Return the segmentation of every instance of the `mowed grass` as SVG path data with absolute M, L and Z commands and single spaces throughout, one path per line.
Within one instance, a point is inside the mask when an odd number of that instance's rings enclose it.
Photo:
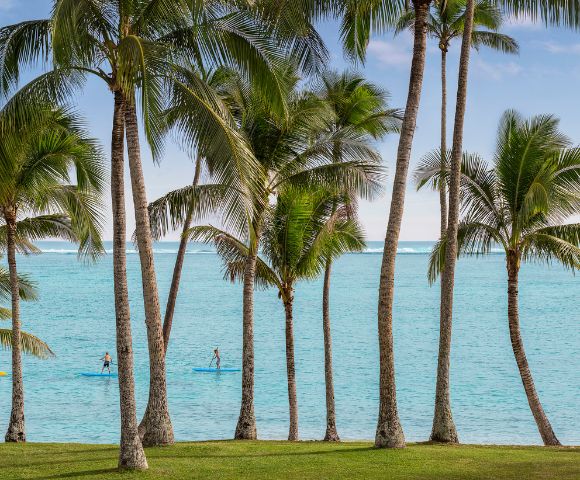
M 116 468 L 118 447 L 109 445 L 59 444 L 0 444 L 0 479 L 114 479 L 118 478 L 155 479 L 375 479 L 387 480 L 410 479 L 416 480 L 427 479 L 526 479 L 580 479 L 580 449 L 572 447 L 553 448 L 505 446 L 448 446 L 428 444 L 412 444 L 402 450 L 377 450 L 368 442 L 350 442 L 338 444 L 328 444 L 320 442 L 279 442 L 261 441 L 253 442 L 216 441 L 212 442 L 179 443 L 169 448 L 151 448 L 146 451 L 150 469 L 145 472 L 118 472 Z

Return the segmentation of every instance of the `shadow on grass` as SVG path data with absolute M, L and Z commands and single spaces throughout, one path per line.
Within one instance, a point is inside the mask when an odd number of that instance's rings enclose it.
M 305 456 L 341 454 L 347 452 L 357 452 L 380 451 L 384 449 L 378 449 L 374 447 L 358 447 L 354 448 L 342 448 L 327 450 L 288 452 L 251 452 L 235 454 L 208 454 L 200 452 L 188 452 L 182 456 L 170 455 L 166 455 L 148 450 L 145 451 L 148 458 L 163 459 L 171 459 L 212 458 L 224 458 L 222 459 L 235 458 L 286 457 L 301 456 Z
M 72 478 L 79 478 L 88 476 L 99 475 L 110 475 L 115 474 L 120 472 L 117 468 L 109 468 L 107 469 L 98 469 L 82 471 L 78 471 L 67 473 L 61 473 L 49 476 L 45 475 L 41 477 L 29 477 L 33 480 L 50 480 Z

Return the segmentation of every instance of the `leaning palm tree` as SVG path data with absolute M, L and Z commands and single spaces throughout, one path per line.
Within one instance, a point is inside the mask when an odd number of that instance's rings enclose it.
M 321 40 L 305 16 L 292 18 L 269 7 L 270 1 L 255 2 L 215 1 L 199 3 L 182 0 L 93 1 L 89 0 L 55 0 L 51 19 L 25 22 L 0 29 L 0 87 L 4 91 L 17 82 L 20 64 L 33 62 L 52 53 L 54 64 L 59 69 L 45 77 L 48 95 L 67 95 L 88 74 L 103 80 L 114 96 L 113 127 L 111 146 L 112 179 L 111 192 L 113 206 L 114 230 L 115 295 L 118 329 L 125 331 L 129 315 L 125 270 L 125 220 L 122 161 L 126 136 L 136 224 L 136 238 L 139 250 L 150 362 L 150 388 L 148 405 L 139 429 L 144 443 L 148 445 L 172 444 L 174 440 L 167 402 L 165 362 L 165 354 L 145 188 L 140 155 L 136 95 L 140 94 L 145 133 L 155 156 L 161 152 L 160 119 L 165 80 L 173 79 L 173 67 L 186 60 L 198 63 L 233 64 L 244 74 L 253 76 L 278 107 L 283 109 L 278 80 L 272 73 L 283 52 L 292 52 L 297 63 L 306 71 L 317 68 L 326 54 Z M 222 145 L 223 134 L 213 135 L 216 128 L 213 101 L 202 78 L 196 78 L 189 93 L 196 121 L 188 126 L 188 134 Z M 247 159 L 238 150 L 233 158 L 238 164 Z M 227 155 L 232 158 L 231 152 L 235 145 L 229 143 Z M 125 375 L 121 374 L 119 383 L 124 383 Z M 124 356 L 119 356 L 121 370 Z
M 367 136 L 369 145 L 390 133 L 398 131 L 400 124 L 400 113 L 395 109 L 388 108 L 388 92 L 367 81 L 361 76 L 355 73 L 346 71 L 341 74 L 329 71 L 322 75 L 317 94 L 329 104 L 334 113 L 334 121 L 328 125 L 329 132 L 334 132 L 342 129 L 349 128 Z M 332 259 L 328 259 L 324 274 L 322 309 L 325 359 L 326 414 L 326 422 L 325 441 L 340 441 L 336 426 L 336 420 L 332 366 L 332 349 L 330 315 L 330 286 L 332 263 Z M 357 198 L 355 193 L 346 191 L 340 197 L 336 197 L 336 208 L 342 207 L 346 208 L 350 216 L 355 218 L 357 214 Z M 341 159 L 341 144 L 338 140 L 333 147 L 333 162 L 339 163 Z
M 580 268 L 580 224 L 565 224 L 566 219 L 580 212 L 580 148 L 570 148 L 570 141 L 558 130 L 558 119 L 548 115 L 535 116 L 527 121 L 514 111 L 507 111 L 501 119 L 492 169 L 488 168 L 478 157 L 464 156 L 461 179 L 463 204 L 463 217 L 459 224 L 457 238 L 459 255 L 479 255 L 489 253 L 494 245 L 499 245 L 505 250 L 508 281 L 508 324 L 512 347 L 529 405 L 545 445 L 560 445 L 541 404 L 528 364 L 520 331 L 520 321 L 518 307 L 518 276 L 522 262 L 549 262 L 556 261 L 573 270 Z M 432 282 L 443 270 L 448 257 L 447 251 L 448 238 L 444 237 L 434 246 L 429 265 L 429 277 Z
M 25 442 L 24 401 L 21 354 L 22 335 L 20 325 L 20 292 L 16 256 L 17 251 L 27 253 L 34 249 L 33 241 L 49 237 L 58 237 L 79 243 L 79 254 L 93 258 L 102 251 L 100 235 L 100 192 L 103 186 L 103 171 L 99 149 L 94 140 L 88 137 L 77 116 L 65 109 L 36 102 L 33 97 L 24 97 L 19 92 L 0 112 L 0 209 L 1 213 L 0 228 L 1 245 L 5 245 L 10 275 L 12 330 L 12 409 L 6 438 L 7 442 Z M 14 128 L 19 123 L 13 117 L 15 111 L 36 110 L 34 122 Z M 76 184 L 70 184 L 70 171 L 76 175 Z M 15 103 L 20 103 L 19 108 L 13 108 Z
M 437 41 L 441 54 L 441 113 L 440 152 L 447 152 L 447 56 L 451 43 L 462 35 L 465 23 L 466 9 L 466 0 L 454 0 L 445 2 L 436 2 L 430 10 L 427 21 L 427 35 Z M 519 52 L 519 47 L 515 39 L 499 32 L 503 24 L 503 14 L 497 4 L 484 0 L 477 0 L 475 4 L 474 11 L 473 30 L 471 36 L 471 46 L 477 50 L 483 46 L 505 53 L 515 54 Z M 446 183 L 437 185 L 440 196 L 440 224 L 441 236 L 445 232 L 447 224 L 447 194 Z M 413 31 L 415 15 L 413 10 L 408 10 L 402 15 L 397 24 L 395 35 L 407 30 Z M 446 168 L 444 163 L 441 168 Z
M 372 147 L 368 145 L 366 137 L 350 128 L 345 128 L 335 132 L 328 132 L 327 127 L 333 120 L 333 112 L 326 103 L 311 92 L 301 92 L 295 89 L 298 82 L 293 69 L 289 68 L 279 77 L 284 79 L 286 108 L 284 113 L 272 107 L 270 100 L 256 85 L 250 85 L 241 78 L 229 85 L 227 99 L 239 130 L 260 165 L 260 171 L 253 173 L 254 189 L 242 191 L 230 188 L 231 199 L 239 198 L 239 202 L 228 200 L 225 205 L 235 206 L 225 208 L 225 223 L 238 237 L 247 239 L 248 253 L 245 261 L 243 285 L 243 347 L 242 370 L 242 402 L 235 436 L 239 439 L 255 439 L 257 435 L 254 410 L 253 297 L 258 252 L 271 198 L 283 189 L 291 185 L 299 185 L 303 187 L 323 187 L 333 191 L 352 191 L 365 198 L 371 197 L 378 188 L 382 173 L 379 165 L 380 157 Z M 340 140 L 343 150 L 342 163 L 332 162 L 332 148 Z M 175 196 L 176 203 L 168 207 L 166 211 L 184 211 L 186 206 L 179 207 L 179 197 Z
M 446 116 L 447 100 L 446 69 L 447 52 L 452 41 L 456 38 L 462 36 L 467 18 L 473 17 L 470 45 L 476 49 L 485 46 L 507 53 L 517 53 L 518 45 L 514 39 L 498 32 L 502 24 L 502 12 L 495 4 L 484 0 L 468 4 L 474 8 L 472 13 L 465 0 L 455 0 L 450 2 L 436 3 L 430 12 L 427 24 L 428 35 L 437 40 L 441 55 L 441 81 L 442 91 L 440 153 L 444 158 L 440 165 L 442 172 L 441 178 L 445 177 L 444 173 L 448 169 L 446 157 L 447 147 Z M 450 283 L 442 280 L 441 285 L 441 306 L 440 337 L 435 402 L 435 407 L 431 437 L 432 441 L 448 442 L 455 443 L 459 441 L 452 415 L 449 378 L 451 339 L 451 323 L 448 313 Z M 446 182 L 435 182 L 440 198 L 440 225 L 441 237 L 445 234 L 448 222 L 447 193 Z M 408 11 L 400 18 L 396 32 L 413 28 L 414 16 L 413 11 Z
M 287 374 L 290 423 L 288 439 L 292 441 L 298 440 L 298 407 L 295 368 L 294 345 L 293 309 L 296 282 L 305 279 L 314 279 L 324 271 L 329 261 L 349 251 L 361 251 L 365 245 L 361 228 L 352 217 L 347 206 L 337 207 L 338 198 L 330 192 L 321 189 L 312 191 L 290 187 L 278 193 L 276 204 L 269 207 L 267 217 L 262 230 L 262 242 L 263 258 L 257 256 L 255 280 L 257 285 L 275 287 L 284 306 Z M 240 282 L 244 280 L 245 264 L 250 251 L 247 239 L 241 240 L 227 232 L 210 226 L 190 228 L 187 237 L 208 241 L 213 241 L 225 264 L 225 278 Z

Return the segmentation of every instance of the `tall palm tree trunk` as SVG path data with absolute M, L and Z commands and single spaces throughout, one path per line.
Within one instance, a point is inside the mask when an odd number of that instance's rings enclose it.
M 24 408 L 24 392 L 22 366 L 21 341 L 20 305 L 19 290 L 19 283 L 17 271 L 16 256 L 16 209 L 8 207 L 4 209 L 4 216 L 7 228 L 7 254 L 11 291 L 12 329 L 12 403 L 10 419 L 7 432 L 5 438 L 5 442 L 26 442 Z
M 248 256 L 246 260 L 243 283 L 243 341 L 242 364 L 242 382 L 241 403 L 240 412 L 235 432 L 235 439 L 242 440 L 253 440 L 257 439 L 257 435 L 256 420 L 254 410 L 254 329 L 253 315 L 254 287 L 258 249 L 258 243 L 256 239 L 256 244 L 254 248 L 251 248 Z M 260 234 L 256 234 L 257 240 Z
M 166 353 L 167 351 L 178 292 L 188 240 L 182 235 L 179 246 L 173 272 L 172 280 L 168 296 L 163 324 L 163 330 L 164 348 Z M 201 168 L 201 158 L 199 155 L 196 162 L 194 177 L 192 184 L 194 187 L 198 185 Z M 190 227 L 192 219 L 192 209 L 190 208 L 187 213 L 182 230 L 182 234 Z
M 330 315 L 330 285 L 332 262 L 329 260 L 326 265 L 324 276 L 322 305 L 323 321 L 324 348 L 325 364 L 326 410 L 326 419 L 327 421 L 324 441 L 340 441 L 336 426 L 335 398 L 334 393 L 333 373 L 332 364 L 332 345 Z
M 117 91 L 115 95 L 114 115 L 113 119 L 111 161 L 111 190 L 113 221 L 113 254 L 114 286 L 116 321 L 116 336 L 121 425 L 121 432 L 120 451 L 118 464 L 119 468 L 128 469 L 143 470 L 149 468 L 138 432 L 134 384 L 133 352 L 129 302 L 126 272 L 126 225 L 124 183 L 124 104 L 121 93 Z
M 450 171 L 449 198 L 449 208 L 446 237 L 447 241 L 445 263 L 441 280 L 440 325 L 439 351 L 434 415 L 431 440 L 440 442 L 455 443 L 459 441 L 452 415 L 450 395 L 450 362 L 452 331 L 453 299 L 454 279 L 457 254 L 457 237 L 459 218 L 460 196 L 460 185 L 463 131 L 467 97 L 468 72 L 475 2 L 471 0 L 467 0 L 465 16 L 465 22 L 460 56 L 458 82 Z
M 288 291 L 287 296 L 288 300 L 284 300 L 285 316 L 285 331 L 286 353 L 287 376 L 289 408 L 289 415 L 290 419 L 288 441 L 298 441 L 298 410 L 295 365 L 294 345 L 293 322 L 293 302 L 292 291 Z
M 394 181 L 380 277 L 378 311 L 378 325 L 380 360 L 380 401 L 375 443 L 376 447 L 405 447 L 404 435 L 397 411 L 392 323 L 395 265 L 401 223 L 403 214 L 407 177 L 413 138 L 415 129 L 422 88 L 426 51 L 427 18 L 430 0 L 415 0 L 413 4 L 415 9 L 414 44 L 407 101 L 401 131 L 397 155 L 396 171 Z
M 507 255 L 508 287 L 508 318 L 511 344 L 529 405 L 537 425 L 540 434 L 545 446 L 556 446 L 561 445 L 555 434 L 542 406 L 534 384 L 533 378 L 528 364 L 520 332 L 519 319 L 518 294 L 519 258 L 516 252 L 510 251 Z
M 125 112 L 125 121 L 127 144 L 136 226 L 136 235 L 139 253 L 141 268 L 142 285 L 147 332 L 150 366 L 150 383 L 148 404 L 143 418 L 139 427 L 139 432 L 144 446 L 169 445 L 174 443 L 173 429 L 169 415 L 166 382 L 165 351 L 154 262 L 153 249 L 144 179 L 142 169 L 138 131 L 138 124 L 134 97 L 126 99 Z
M 447 131 L 446 127 L 447 105 L 446 67 L 447 46 L 445 46 L 441 50 L 441 83 L 442 93 L 441 116 L 441 134 L 440 147 L 442 164 L 441 162 L 441 173 L 444 174 L 446 165 L 446 158 L 447 150 L 446 139 Z M 445 235 L 447 228 L 447 193 L 446 184 L 443 180 L 444 175 L 442 175 L 442 180 L 439 186 L 440 208 L 440 229 L 441 239 Z

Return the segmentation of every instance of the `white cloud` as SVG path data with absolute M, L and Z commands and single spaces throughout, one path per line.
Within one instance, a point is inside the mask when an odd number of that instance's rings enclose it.
M 370 55 L 378 60 L 380 64 L 388 66 L 406 66 L 410 65 L 412 55 L 410 49 L 401 42 L 388 42 L 380 40 L 370 40 L 368 47 L 368 51 Z
M 500 63 L 494 63 L 492 64 L 484 61 L 478 58 L 474 63 L 475 68 L 493 80 L 500 80 L 506 77 L 511 77 L 519 75 L 522 71 L 522 67 L 518 64 L 514 62 Z
M 564 54 L 580 54 L 580 43 L 563 44 L 550 41 L 551 42 L 544 42 L 542 45 L 545 50 L 550 53 L 557 54 L 563 53 Z
M 534 30 L 538 29 L 543 28 L 542 20 L 538 19 L 534 19 L 528 15 L 521 15 L 516 17 L 512 15 L 507 18 L 505 22 L 505 26 L 509 29 L 525 29 Z

